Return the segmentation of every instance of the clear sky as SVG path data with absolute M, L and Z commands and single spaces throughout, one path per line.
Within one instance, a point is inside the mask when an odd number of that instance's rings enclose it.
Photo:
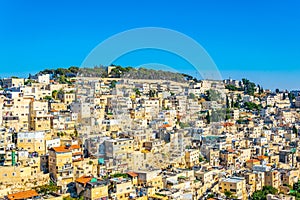
M 1 0 L 0 5 L 0 77 L 33 73 L 45 68 L 50 68 L 74 66 L 79 66 L 84 59 L 95 46 L 110 36 L 129 29 L 141 27 L 163 27 L 179 31 L 193 38 L 204 47 L 216 63 L 224 78 L 230 77 L 239 79 L 245 77 L 262 84 L 266 88 L 296 89 L 300 87 L 300 11 L 300 1 L 296 0 L 266 0 L 232 1 L 214 0 L 204 1 L 198 0 L 192 1 L 188 0 L 182 1 L 156 0 L 146 1 L 140 0 L 100 1 L 58 1 L 54 0 L 48 1 L 25 1 Z M 143 63 L 150 63 L 157 62 L 171 65 L 179 71 L 191 71 L 191 75 L 194 75 L 192 70 L 185 67 L 185 62 L 166 54 L 153 51 L 134 52 L 117 60 L 115 64 L 137 66 Z

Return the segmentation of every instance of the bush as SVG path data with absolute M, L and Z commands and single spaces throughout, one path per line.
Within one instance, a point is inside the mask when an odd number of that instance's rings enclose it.
M 275 188 L 271 186 L 265 186 L 264 185 L 263 190 L 259 190 L 254 192 L 251 199 L 254 200 L 266 200 L 267 193 L 268 194 L 277 194 L 278 192 L 279 191 Z

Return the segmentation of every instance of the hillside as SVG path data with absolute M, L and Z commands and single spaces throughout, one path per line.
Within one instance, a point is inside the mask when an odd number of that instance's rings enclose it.
M 99 77 L 106 78 L 111 77 L 118 78 L 143 79 L 154 79 L 167 80 L 179 82 L 184 82 L 188 80 L 192 80 L 197 81 L 197 79 L 189 75 L 185 74 L 166 71 L 161 70 L 157 70 L 142 68 L 123 67 L 119 66 L 114 66 L 109 75 L 108 72 L 107 67 L 102 66 L 98 67 L 90 68 L 81 68 L 72 66 L 68 68 L 46 69 L 37 74 L 52 74 L 54 78 L 61 82 L 66 82 L 67 77 L 81 76 L 92 77 Z

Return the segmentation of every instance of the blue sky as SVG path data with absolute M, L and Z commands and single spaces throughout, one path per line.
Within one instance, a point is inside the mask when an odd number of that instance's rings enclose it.
M 300 87 L 299 70 L 300 62 L 300 2 L 296 0 L 282 1 L 273 0 L 267 1 L 199 1 L 166 1 L 159 0 L 143 1 L 139 0 L 115 1 L 20 1 L 2 0 L 0 4 L 0 77 L 16 74 L 21 75 L 36 72 L 45 68 L 67 67 L 72 65 L 79 66 L 92 49 L 110 36 L 129 29 L 141 27 L 162 27 L 172 29 L 183 33 L 191 37 L 201 44 L 211 56 L 221 72 L 223 78 L 241 78 L 246 77 L 261 84 L 266 88 L 296 89 Z M 169 65 L 177 70 L 194 73 L 193 69 L 181 59 L 170 55 L 153 51 L 134 52 L 117 60 L 115 64 L 137 66 L 142 63 L 157 62 Z

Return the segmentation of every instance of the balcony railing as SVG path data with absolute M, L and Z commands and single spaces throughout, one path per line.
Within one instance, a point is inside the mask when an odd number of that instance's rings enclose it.
M 19 117 L 17 116 L 3 116 L 3 121 L 5 122 L 6 121 L 10 121 L 19 120 Z
M 73 167 L 71 166 L 69 167 L 65 167 L 61 169 L 56 170 L 59 172 L 67 172 L 73 169 Z

